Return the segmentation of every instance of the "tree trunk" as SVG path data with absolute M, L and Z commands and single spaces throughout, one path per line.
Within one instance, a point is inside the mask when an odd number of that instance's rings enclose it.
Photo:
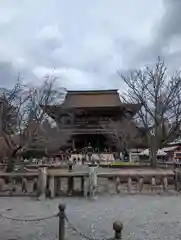
M 6 167 L 6 172 L 12 172 L 14 169 L 15 163 L 15 159 L 16 153 L 23 147 L 20 146 L 18 147 L 15 149 L 14 149 L 12 153 L 8 159 L 7 168 Z
M 150 163 L 151 167 L 156 168 L 157 166 L 157 149 L 156 148 L 152 148 L 148 151 L 150 151 Z

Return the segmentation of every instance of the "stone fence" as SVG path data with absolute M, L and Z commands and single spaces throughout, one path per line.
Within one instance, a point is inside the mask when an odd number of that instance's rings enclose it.
M 97 167 L 89 167 L 89 171 L 85 172 L 63 171 L 57 171 L 49 170 L 47 166 L 42 166 L 35 172 L 27 172 L 21 173 L 17 172 L 13 173 L 0 173 L 0 196 L 36 196 L 41 199 L 45 199 L 47 197 L 53 198 L 57 196 L 66 195 L 75 195 L 93 197 L 97 194 L 108 193 L 113 193 L 117 194 L 122 193 L 173 193 L 180 191 L 180 179 L 176 183 L 174 179 L 174 174 L 172 171 L 166 172 L 160 172 L 152 171 L 139 173 L 129 172 L 97 172 Z

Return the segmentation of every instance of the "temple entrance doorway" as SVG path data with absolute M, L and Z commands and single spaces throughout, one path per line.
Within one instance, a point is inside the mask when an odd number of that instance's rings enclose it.
M 108 150 L 109 146 L 108 148 L 107 140 L 105 136 L 101 134 L 83 134 L 81 135 L 75 135 L 73 136 L 74 146 L 76 150 L 80 151 L 86 147 L 87 147 L 89 143 L 90 143 L 92 147 L 95 152 L 104 152 L 106 148 Z

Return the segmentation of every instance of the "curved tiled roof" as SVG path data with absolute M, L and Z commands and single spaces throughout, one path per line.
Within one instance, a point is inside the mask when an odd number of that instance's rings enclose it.
M 68 91 L 63 104 L 65 108 L 80 108 L 99 107 L 118 107 L 122 104 L 121 103 L 117 90 L 96 90 L 92 91 Z

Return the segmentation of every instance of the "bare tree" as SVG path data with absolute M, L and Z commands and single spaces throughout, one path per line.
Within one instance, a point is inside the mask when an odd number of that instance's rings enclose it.
M 46 76 L 43 84 L 39 87 L 26 86 L 22 84 L 18 80 L 13 89 L 8 90 L 4 88 L 1 92 L 0 101 L 0 136 L 6 144 L 6 145 L 9 150 L 7 156 L 8 160 L 8 164 L 7 171 L 12 171 L 14 165 L 13 160 L 18 151 L 23 151 L 29 147 L 37 134 L 40 126 L 42 122 L 47 116 L 46 111 L 48 106 L 56 103 L 57 99 L 61 98 L 63 93 L 62 89 L 57 88 L 55 82 L 55 78 L 50 77 Z M 42 108 L 41 106 L 45 106 Z
M 34 138 L 32 143 L 27 150 L 38 151 L 42 152 L 46 155 L 48 156 L 51 154 L 57 153 L 61 148 L 62 147 L 66 145 L 71 136 L 71 131 L 68 129 L 60 129 L 54 122 L 53 127 L 50 121 L 46 120 L 44 120 L 40 126 L 36 135 Z
M 140 109 L 137 114 L 137 119 L 138 123 L 142 125 L 145 129 L 146 135 L 149 145 L 151 165 L 156 168 L 156 156 L 158 149 L 164 147 L 168 142 L 172 141 L 180 135 L 181 113 L 181 76 L 180 72 L 177 72 L 171 75 L 170 75 L 166 66 L 163 60 L 159 57 L 154 68 L 146 67 L 140 70 L 136 70 L 129 73 L 131 74 L 126 75 L 119 73 L 119 75 L 126 84 L 128 89 L 126 95 L 123 99 L 127 102 L 135 103 L 140 105 Z
M 107 124 L 101 126 L 107 131 L 106 137 L 107 137 L 109 142 L 114 146 L 116 146 L 117 151 L 120 152 L 131 147 L 140 142 L 140 136 L 139 131 L 136 126 L 134 122 L 134 120 L 128 119 L 124 117 L 120 120 L 115 121 L 110 119 L 107 123 Z

